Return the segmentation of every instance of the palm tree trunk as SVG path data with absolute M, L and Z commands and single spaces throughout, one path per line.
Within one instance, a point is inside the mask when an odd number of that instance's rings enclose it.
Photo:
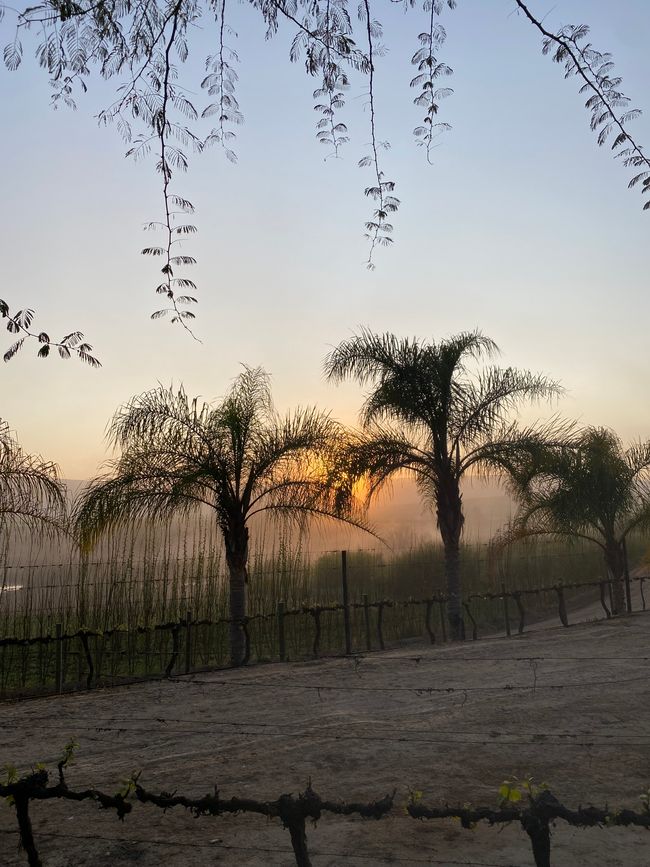
M 624 564 L 624 556 L 621 544 L 615 538 L 607 542 L 604 555 L 606 564 L 610 577 L 612 589 L 612 598 L 613 614 L 619 614 L 625 612 L 625 603 L 623 586 Z
M 230 661 L 233 668 L 242 665 L 245 655 L 245 634 L 241 624 L 247 614 L 247 591 L 248 575 L 247 570 L 248 548 L 248 529 L 244 521 L 239 519 L 224 534 L 227 564 L 229 573 L 230 631 Z
M 460 541 L 464 520 L 459 483 L 454 476 L 440 484 L 437 490 L 437 517 L 444 548 L 445 572 L 449 600 L 447 609 L 451 640 L 460 640 L 464 639 L 464 624 L 462 616 L 462 595 L 460 565 Z
M 447 590 L 449 599 L 447 609 L 450 632 L 451 640 L 461 640 L 465 638 L 464 621 L 462 615 L 462 600 L 460 566 L 460 547 L 458 541 L 443 542 L 444 550 L 445 571 L 447 583 Z

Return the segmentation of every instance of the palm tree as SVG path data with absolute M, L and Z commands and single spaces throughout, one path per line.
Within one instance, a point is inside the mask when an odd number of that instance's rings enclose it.
M 92 482 L 82 495 L 76 511 L 76 525 L 82 546 L 89 548 L 107 528 L 122 521 L 187 514 L 205 505 L 213 510 L 224 542 L 229 578 L 231 628 L 230 633 L 231 663 L 241 665 L 244 655 L 244 638 L 240 625 L 247 612 L 249 525 L 251 517 L 268 512 L 302 521 L 311 517 L 335 517 L 363 527 L 362 516 L 355 513 L 350 486 L 332 471 L 336 455 L 345 443 L 345 430 L 325 413 L 308 408 L 280 418 L 273 407 L 268 376 L 261 368 L 244 368 L 223 400 L 215 406 L 188 399 L 182 387 L 177 391 L 161 387 L 135 397 L 114 415 L 108 435 L 121 450 L 120 456 L 109 463 L 108 472 Z
M 513 522 L 499 540 L 500 544 L 528 536 L 570 537 L 584 539 L 597 545 L 601 548 L 608 573 L 612 581 L 614 614 L 624 609 L 622 578 L 626 568 L 626 539 L 632 530 L 650 527 L 650 441 L 636 443 L 626 449 L 616 434 L 609 429 L 590 427 L 581 431 L 567 447 L 544 449 L 512 476 L 514 488 L 521 500 L 520 509 Z
M 363 431 L 352 451 L 351 461 L 356 471 L 367 478 L 368 501 L 396 474 L 406 472 L 414 476 L 423 499 L 434 508 L 443 544 L 449 601 L 448 615 L 452 637 L 462 638 L 460 548 L 464 519 L 460 481 L 467 472 L 511 471 L 524 454 L 550 438 L 553 426 L 519 428 L 508 416 L 522 401 L 552 398 L 562 391 L 556 383 L 542 376 L 510 368 L 502 369 L 490 366 L 475 374 L 468 369 L 469 363 L 492 357 L 498 350 L 494 342 L 477 331 L 462 333 L 440 342 L 398 338 L 388 333 L 378 335 L 364 329 L 335 348 L 325 360 L 325 375 L 334 382 L 354 377 L 360 384 L 371 386 L 360 414 Z
M 38 456 L 26 454 L 5 421 L 0 420 L 0 532 L 5 532 L 9 529 L 33 531 L 38 530 L 54 534 L 63 528 L 66 511 L 65 486 L 60 482 L 57 465 Z

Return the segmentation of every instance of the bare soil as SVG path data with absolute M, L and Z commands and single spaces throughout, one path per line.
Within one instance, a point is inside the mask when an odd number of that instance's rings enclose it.
M 422 791 L 425 802 L 496 804 L 498 785 L 511 775 L 543 781 L 569 806 L 593 804 L 640 809 L 639 795 L 650 786 L 650 612 L 564 628 L 543 623 L 523 636 L 441 646 L 414 645 L 353 658 L 263 666 L 1 705 L 0 765 L 9 761 L 24 770 L 40 760 L 54 768 L 64 742 L 73 736 L 81 743 L 67 779 L 71 786 L 93 785 L 111 793 L 136 768 L 145 787 L 200 796 L 218 786 L 222 796 L 247 795 L 264 800 L 303 790 L 309 781 L 324 798 L 369 801 L 397 788 L 394 814 L 380 822 L 326 816 L 307 833 L 315 867 L 365 867 L 384 864 L 515 867 L 534 864 L 527 837 L 520 827 L 463 829 L 455 822 L 416 822 L 402 810 L 410 790 Z M 88 803 L 50 802 L 31 805 L 35 834 L 45 866 L 52 867 L 113 867 L 119 865 L 293 865 L 288 833 L 279 824 L 251 815 L 196 819 L 179 808 L 166 814 L 138 804 L 123 823 Z M 553 834 L 554 867 L 650 866 L 650 835 L 635 829 L 572 830 L 558 823 Z M 0 865 L 23 865 L 12 807 L 0 804 Z

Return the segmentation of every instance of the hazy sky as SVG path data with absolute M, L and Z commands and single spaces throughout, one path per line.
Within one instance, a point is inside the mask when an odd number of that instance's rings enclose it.
M 210 399 L 223 394 L 242 361 L 271 371 L 279 408 L 315 402 L 352 423 L 361 398 L 357 386 L 326 386 L 320 370 L 325 352 L 359 326 L 436 338 L 477 326 L 501 344 L 504 363 L 541 370 L 561 380 L 570 391 L 559 410 L 584 422 L 614 426 L 626 439 L 650 436 L 648 337 L 650 298 L 647 288 L 649 215 L 638 192 L 625 189 L 630 173 L 594 142 L 576 80 L 564 81 L 561 69 L 541 54 L 538 35 L 507 0 L 461 0 L 457 9 L 442 16 L 449 37 L 439 56 L 453 67 L 453 96 L 443 103 L 439 119 L 453 124 L 428 166 L 411 133 L 423 115 L 412 103 L 410 59 L 424 26 L 422 14 L 385 3 L 374 12 L 384 24 L 388 54 L 377 62 L 378 135 L 393 144 L 383 163 L 403 204 L 395 218 L 395 245 L 378 253 L 376 271 L 366 272 L 363 224 L 372 211 L 362 192 L 373 176 L 356 163 L 369 150 L 363 81 L 355 81 L 344 113 L 352 137 L 339 160 L 322 161 L 327 152 L 315 139 L 312 91 L 318 84 L 287 59 L 294 28 L 284 27 L 274 41 L 265 42 L 262 24 L 248 7 L 235 8 L 240 81 L 239 98 L 246 122 L 237 135 L 238 166 L 230 165 L 217 148 L 191 160 L 189 174 L 175 178 L 176 191 L 195 202 L 199 232 L 182 250 L 197 259 L 199 345 L 178 328 L 147 318 L 157 307 L 157 263 L 138 254 L 153 239 L 141 227 L 161 214 L 160 180 L 150 162 L 132 164 L 115 129 L 99 129 L 93 116 L 112 99 L 113 85 L 93 80 L 76 113 L 50 110 L 48 81 L 32 58 L 16 73 L 0 70 L 2 207 L 0 298 L 37 309 L 37 325 L 56 337 L 75 328 L 84 331 L 104 366 L 97 372 L 75 361 L 37 360 L 32 346 L 1 369 L 1 411 L 27 448 L 57 461 L 68 478 L 89 477 L 105 455 L 103 432 L 111 413 L 133 394 L 161 383 L 184 383 L 188 392 Z M 649 112 L 633 125 L 637 140 L 650 142 L 650 58 L 647 52 L 649 0 L 530 0 L 552 30 L 565 23 L 589 22 L 595 47 L 611 51 L 633 104 Z M 196 33 L 195 54 L 181 74 L 185 85 L 198 92 L 203 56 L 214 50 L 212 27 Z M 3 45 L 12 37 L 7 17 L 0 27 Z

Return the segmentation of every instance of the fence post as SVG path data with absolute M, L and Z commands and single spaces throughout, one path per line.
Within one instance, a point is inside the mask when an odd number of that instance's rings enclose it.
M 144 635 L 144 651 L 145 661 L 144 666 L 145 676 L 148 676 L 150 672 L 151 656 L 151 634 L 148 628 Z
M 379 601 L 377 609 L 377 633 L 379 645 L 381 650 L 385 650 L 385 647 L 383 635 L 383 621 L 384 601 Z
M 367 594 L 363 594 L 362 600 L 363 598 L 364 617 L 366 637 L 366 647 L 367 651 L 371 651 L 372 648 L 371 639 L 370 612 L 368 596 Z
M 624 536 L 622 543 L 624 563 L 624 573 L 626 594 L 627 612 L 632 614 L 631 588 L 630 585 L 630 579 L 628 559 L 627 550 L 626 539 Z
M 442 638 L 443 643 L 447 642 L 446 624 L 445 609 L 445 603 L 441 598 L 439 601 L 439 606 L 441 626 Z
M 431 616 L 433 604 L 433 599 L 426 600 L 425 627 L 431 644 L 435 644 L 435 634 L 432 627 L 431 622 Z
M 171 656 L 165 668 L 165 677 L 171 677 L 171 676 L 179 654 L 179 630 L 182 625 L 182 621 L 175 623 L 171 626 L 172 650 Z
M 94 672 L 94 666 L 91 652 L 88 637 L 85 631 L 79 629 L 78 636 L 84 652 L 88 669 L 86 680 L 86 687 L 89 691 L 92 687 Z
M 600 590 L 600 601 L 603 608 L 605 612 L 607 620 L 611 617 L 611 613 L 609 608 L 607 606 L 605 598 L 605 587 L 606 581 L 601 581 L 599 586 Z
M 520 635 L 524 633 L 525 623 L 525 613 L 522 601 L 521 600 L 521 592 L 513 592 L 513 597 L 517 606 L 518 611 L 519 615 L 518 634 Z
M 185 648 L 185 674 L 189 674 L 191 670 L 192 637 L 192 629 L 191 625 L 192 621 L 192 611 L 188 610 L 186 613 L 186 625 Z
M 55 671 L 56 691 L 58 694 L 62 694 L 63 684 L 62 651 L 63 651 L 62 630 L 62 626 L 60 622 L 55 625 L 56 644 L 55 651 Z
M 563 626 L 568 627 L 569 625 L 563 586 L 560 584 L 555 586 L 556 591 L 558 599 L 559 615 L 561 622 Z
M 509 615 L 508 600 L 506 592 L 505 584 L 502 583 L 501 587 L 503 604 L 504 618 L 505 628 L 507 637 L 511 637 L 511 631 Z
M 614 612 L 614 603 L 612 583 L 611 573 L 608 569 L 608 591 L 610 606 L 610 611 Z
M 347 550 L 341 550 L 341 568 L 342 590 L 342 595 L 344 614 L 345 641 L 346 655 L 352 654 L 351 636 L 350 615 L 348 591 L 347 570 Z
M 285 613 L 285 603 L 282 601 L 278 601 L 277 606 L 277 619 L 278 631 L 279 653 L 280 661 L 285 663 L 286 659 L 285 627 L 284 621 Z
M 313 645 L 313 655 L 318 660 L 320 652 L 321 626 L 320 618 L 321 614 L 321 609 L 317 606 L 309 610 L 313 618 L 315 631 Z

